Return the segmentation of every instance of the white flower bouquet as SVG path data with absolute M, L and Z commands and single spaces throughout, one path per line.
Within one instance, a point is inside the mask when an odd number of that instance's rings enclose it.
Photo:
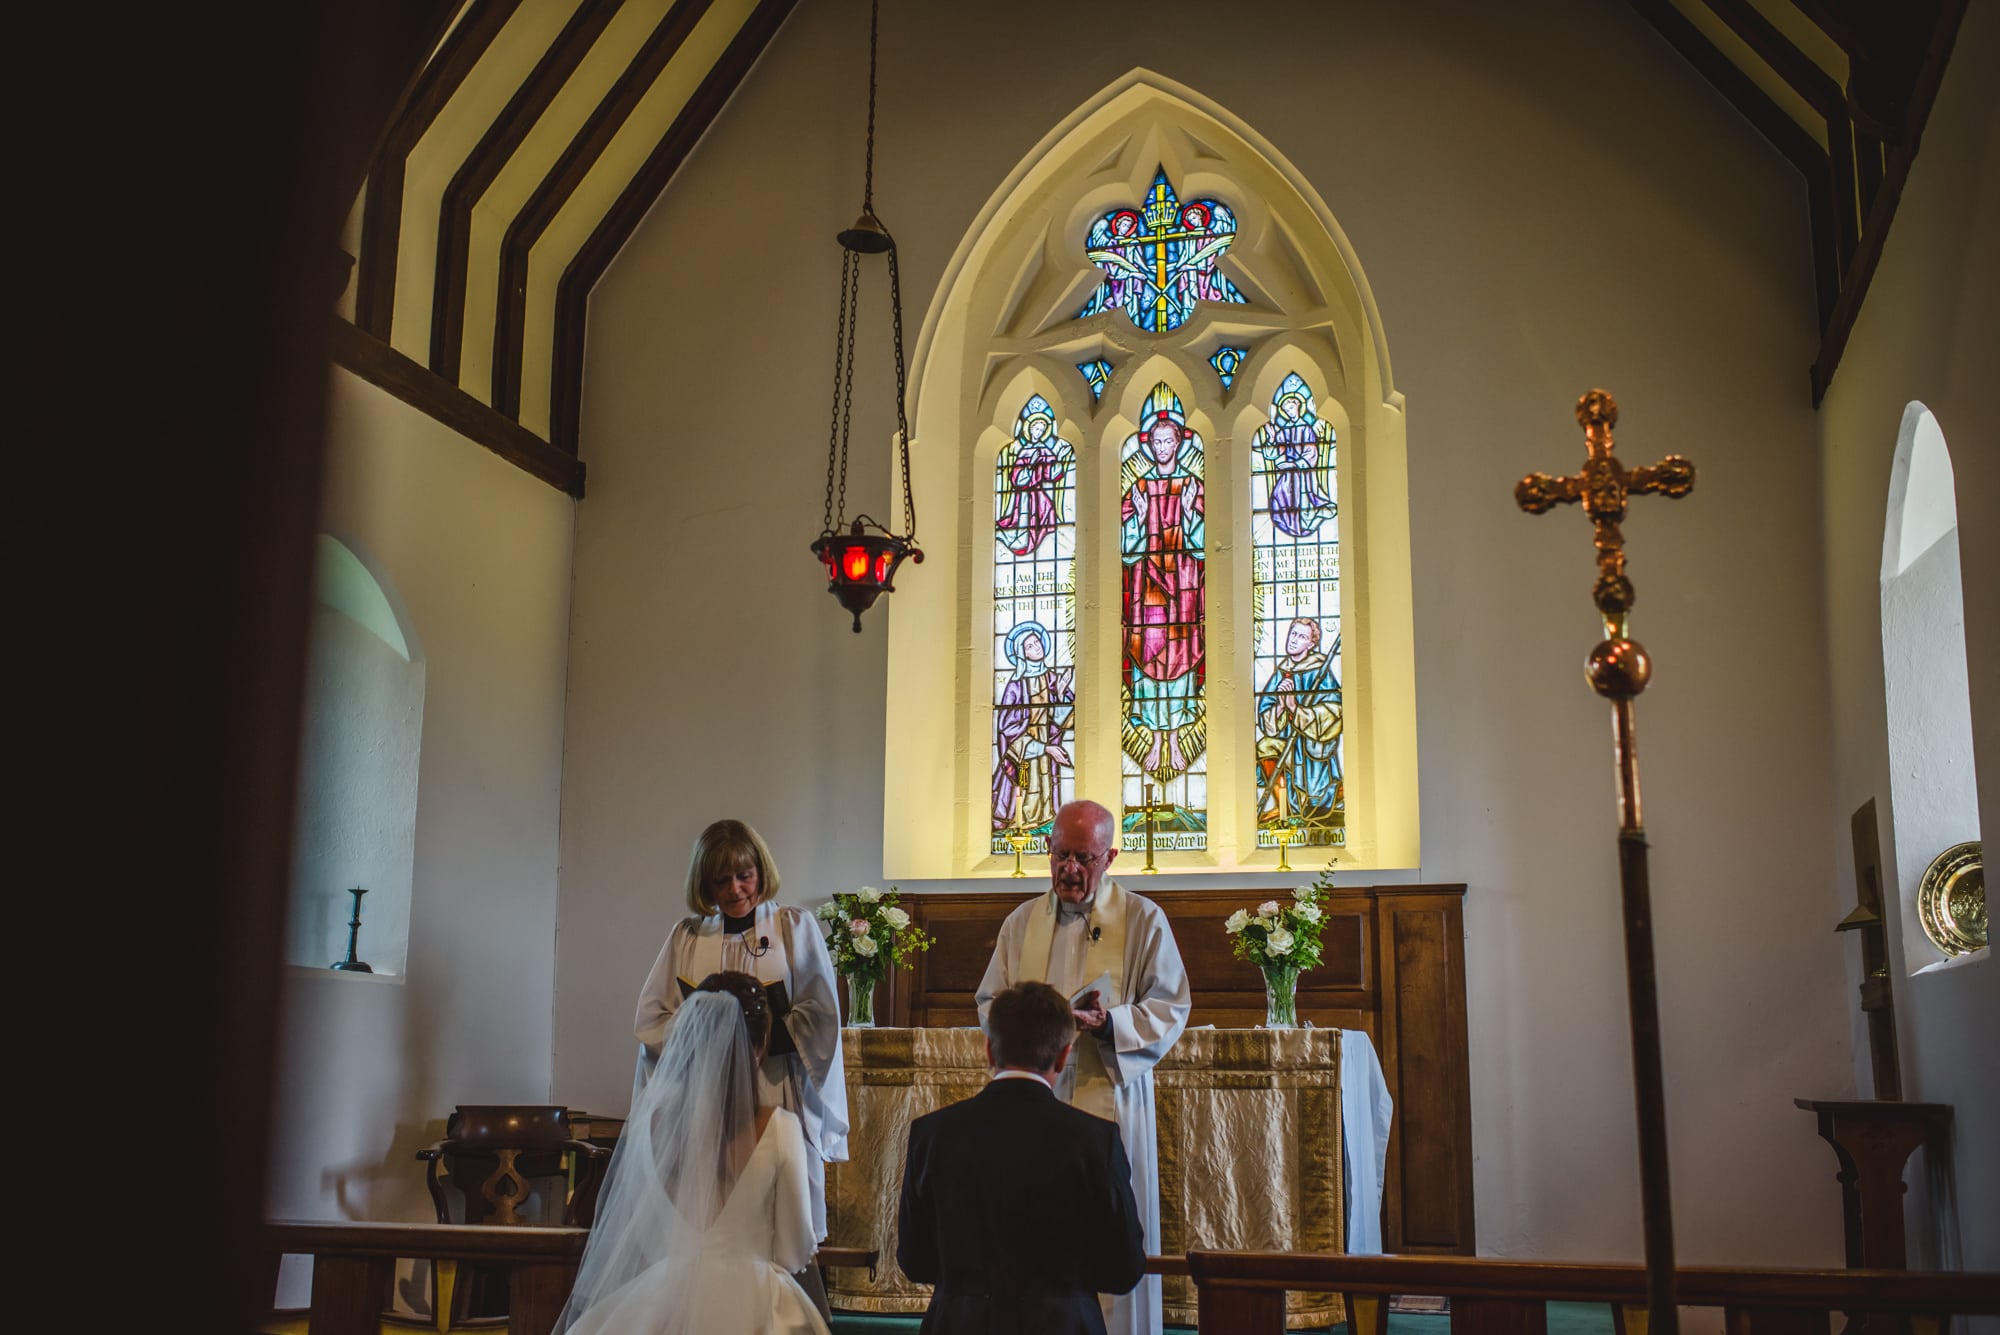
M 1321 964 L 1321 935 L 1326 913 L 1320 903 L 1325 875 L 1320 880 L 1292 891 L 1289 904 L 1272 898 L 1251 909 L 1238 909 L 1225 920 L 1224 929 L 1231 938 L 1235 957 L 1256 965 L 1265 976 L 1267 995 L 1267 1023 L 1272 1027 L 1290 1027 L 1296 1023 L 1294 995 L 1298 973 Z
M 893 885 L 886 891 L 867 885 L 854 892 L 838 893 L 816 910 L 836 971 L 849 982 L 850 1024 L 871 1025 L 874 987 L 891 969 L 907 968 L 909 957 L 929 948 L 935 939 L 915 925 L 909 913 L 898 906 L 899 892 Z

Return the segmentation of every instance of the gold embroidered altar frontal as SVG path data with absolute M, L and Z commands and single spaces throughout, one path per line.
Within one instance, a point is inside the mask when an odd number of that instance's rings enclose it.
M 1188 1031 L 1155 1071 L 1162 1256 L 1180 1256 L 1190 1248 L 1343 1252 L 1344 1236 L 1338 1030 L 1199 1029 Z M 982 1035 L 976 1028 L 849 1029 L 843 1035 L 851 1129 L 849 1162 L 827 1165 L 829 1245 L 876 1250 L 881 1257 L 874 1275 L 852 1267 L 828 1270 L 828 1299 L 835 1308 L 874 1313 L 916 1313 L 927 1306 L 930 1287 L 908 1280 L 895 1264 L 897 1207 L 910 1123 L 914 1118 L 979 1092 L 988 1080 Z M 1337 1295 L 1295 1292 L 1288 1294 L 1288 1329 L 1333 1325 L 1345 1319 Z M 1164 1317 L 1169 1324 L 1195 1324 L 1193 1282 L 1183 1275 L 1164 1277 Z

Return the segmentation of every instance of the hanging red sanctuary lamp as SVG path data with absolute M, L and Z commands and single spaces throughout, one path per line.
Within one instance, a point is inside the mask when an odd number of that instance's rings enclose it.
M 844 254 L 830 429 L 828 474 L 823 530 L 811 547 L 828 574 L 828 589 L 853 616 L 853 632 L 861 631 L 861 616 L 881 594 L 893 592 L 893 576 L 905 557 L 921 563 L 924 555 L 916 543 L 914 502 L 910 478 L 910 444 L 906 408 L 907 379 L 902 330 L 902 308 L 895 241 L 872 210 L 872 181 L 879 1 L 871 5 L 870 60 L 866 170 L 862 211 L 855 224 L 837 235 Z M 865 514 L 856 514 L 850 521 L 844 512 L 861 256 L 886 253 L 893 319 L 896 439 L 900 453 L 905 529 L 900 535 Z

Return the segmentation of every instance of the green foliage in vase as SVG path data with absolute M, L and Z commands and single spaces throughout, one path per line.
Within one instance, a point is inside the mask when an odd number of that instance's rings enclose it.
M 838 893 L 816 910 L 836 970 L 842 977 L 858 979 L 870 987 L 893 969 L 907 968 L 909 957 L 930 947 L 935 939 L 915 925 L 908 912 L 898 906 L 899 890 L 893 886 L 886 891 L 867 885 L 854 892 Z
M 1234 956 L 1262 968 L 1271 967 L 1302 971 L 1317 967 L 1321 962 L 1321 936 L 1326 916 L 1320 900 L 1331 887 L 1330 868 L 1312 883 L 1292 891 L 1289 905 L 1272 898 L 1251 909 L 1238 909 L 1223 924 L 1232 941 Z

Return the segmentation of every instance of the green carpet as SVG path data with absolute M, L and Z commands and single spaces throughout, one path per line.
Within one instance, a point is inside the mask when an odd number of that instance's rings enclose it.
M 1551 1302 L 1547 1304 L 1547 1335 L 1609 1335 L 1614 1327 L 1609 1308 L 1603 1304 Z M 920 1326 L 919 1316 L 883 1316 L 835 1312 L 832 1324 L 833 1335 L 908 1335 Z M 1449 1335 L 1448 1315 L 1391 1313 L 1388 1324 L 1389 1335 Z M 1168 1325 L 1165 1329 L 1168 1335 L 1191 1335 L 1192 1327 Z M 1318 1335 L 1346 1335 L 1344 1323 Z M 1292 1335 L 1313 1335 L 1296 1332 Z

